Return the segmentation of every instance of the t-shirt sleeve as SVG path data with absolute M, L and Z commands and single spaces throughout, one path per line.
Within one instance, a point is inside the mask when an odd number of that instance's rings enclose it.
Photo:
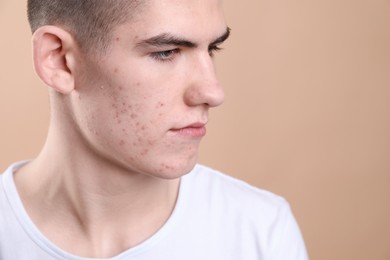
M 288 203 L 287 202 L 281 206 L 278 216 L 275 222 L 275 227 L 273 237 L 271 243 L 271 251 L 272 251 L 270 260 L 308 260 L 308 256 L 302 235 Z

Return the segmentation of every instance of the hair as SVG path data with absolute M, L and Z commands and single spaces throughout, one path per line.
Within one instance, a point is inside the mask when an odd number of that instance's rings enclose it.
M 30 26 L 33 33 L 40 27 L 46 25 L 53 25 L 61 27 L 71 33 L 80 46 L 81 50 L 88 51 L 95 49 L 102 51 L 106 50 L 112 37 L 111 33 L 114 27 L 128 21 L 134 12 L 134 9 L 138 8 L 140 0 L 28 0 L 28 6 L 27 10 Z

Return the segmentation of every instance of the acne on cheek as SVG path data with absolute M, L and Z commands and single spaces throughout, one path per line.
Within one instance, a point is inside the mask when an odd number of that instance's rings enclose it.
M 117 87 L 118 91 L 114 91 L 112 94 L 113 103 L 112 101 L 111 107 L 114 109 L 115 120 L 116 120 L 118 124 L 120 124 L 124 121 L 124 117 L 129 113 L 129 109 L 133 108 L 125 102 L 127 102 L 127 100 L 128 96 L 123 93 L 123 88 L 120 86 Z
M 149 152 L 149 150 L 148 149 L 144 149 L 141 153 L 142 156 L 144 156 L 148 154 Z
M 154 123 L 150 121 L 150 126 L 141 120 L 143 111 L 142 110 L 143 105 L 139 104 L 130 104 L 128 100 L 129 97 L 127 91 L 121 86 L 116 86 L 115 91 L 112 92 L 112 102 L 111 106 L 113 109 L 113 113 L 116 124 L 120 127 L 122 133 L 126 138 L 121 139 L 117 142 L 121 148 L 127 145 L 131 145 L 133 147 L 138 147 L 138 156 L 145 156 L 150 153 L 150 149 L 154 146 L 155 142 L 149 138 L 150 134 L 149 131 L 149 127 L 153 127 Z M 166 105 L 162 102 L 158 102 L 155 109 L 162 110 L 160 109 Z M 129 129 L 135 129 L 131 133 L 127 132 L 130 131 L 124 126 L 127 124 L 134 126 Z M 140 82 L 137 82 L 136 85 L 141 86 Z M 164 115 L 160 111 L 159 116 Z M 147 95 L 144 99 L 148 99 Z M 129 139 L 130 143 L 127 142 Z
M 130 115 L 131 119 L 135 119 L 139 116 L 137 114 L 133 113 Z M 139 125 L 141 123 L 138 122 L 135 124 Z

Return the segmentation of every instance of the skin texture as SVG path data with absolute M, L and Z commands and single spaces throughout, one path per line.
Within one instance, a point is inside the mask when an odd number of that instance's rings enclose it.
M 223 89 L 216 78 L 212 52 L 228 36 L 220 0 L 176 0 L 172 1 L 152 0 L 138 15 L 128 22 L 116 27 L 108 53 L 91 56 L 81 51 L 72 37 L 66 30 L 53 26 L 44 26 L 37 30 L 33 37 L 34 63 L 38 76 L 50 87 L 51 121 L 47 141 L 38 157 L 15 174 L 15 181 L 28 214 L 43 234 L 64 250 L 83 257 L 111 257 L 140 243 L 155 233 L 168 219 L 174 207 L 181 177 L 193 168 L 197 159 L 199 143 L 205 132 L 204 126 L 208 121 L 208 110 L 223 103 Z

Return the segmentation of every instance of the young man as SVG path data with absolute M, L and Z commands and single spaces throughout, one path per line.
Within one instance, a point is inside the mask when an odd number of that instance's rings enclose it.
M 47 140 L 40 154 L 33 161 L 15 163 L 0 178 L 0 259 L 11 260 L 80 259 L 195 260 L 303 260 L 307 258 L 301 235 L 287 203 L 281 198 L 202 166 L 196 164 L 199 142 L 205 134 L 209 108 L 222 104 L 224 96 L 222 88 L 215 76 L 213 54 L 230 34 L 224 19 L 220 0 L 111 0 L 28 0 L 29 19 L 33 32 L 34 63 L 37 74 L 49 88 L 51 108 L 51 120 Z

